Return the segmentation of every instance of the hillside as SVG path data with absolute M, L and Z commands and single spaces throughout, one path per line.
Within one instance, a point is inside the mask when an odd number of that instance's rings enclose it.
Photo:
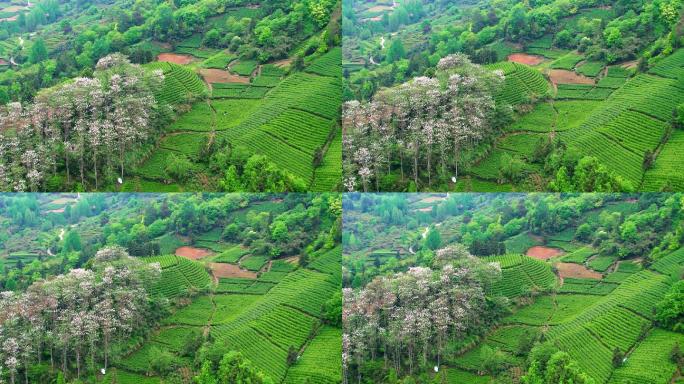
M 349 28 L 343 30 L 346 108 L 353 112 L 357 100 L 363 111 L 368 101 L 386 103 L 387 95 L 407 91 L 426 76 L 440 81 L 445 89 L 445 73 L 474 78 L 480 83 L 487 83 L 487 76 L 462 63 L 465 58 L 505 77 L 503 84 L 488 88 L 484 96 L 477 94 L 482 111 L 464 101 L 462 109 L 430 125 L 430 110 L 446 108 L 446 102 L 423 112 L 411 113 L 411 119 L 374 112 L 378 118 L 397 121 L 389 133 L 357 121 L 344 127 L 353 140 L 346 152 L 346 177 L 356 181 L 355 190 L 367 179 L 375 191 L 539 191 L 588 192 L 679 191 L 682 181 L 675 170 L 681 157 L 677 151 L 682 125 L 684 55 L 681 16 L 684 8 L 680 2 L 630 2 L 602 0 L 584 1 L 572 6 L 559 0 L 542 4 L 519 2 L 495 2 L 485 0 L 462 2 L 351 2 L 343 15 Z M 456 127 L 449 117 L 473 115 L 478 119 L 462 117 Z M 457 98 L 446 91 L 442 98 Z M 383 164 L 371 168 L 364 164 Z M 414 145 L 421 149 L 412 153 Z
M 242 1 L 204 1 L 171 6 L 143 0 L 131 8 L 124 2 L 56 2 L 47 0 L 26 6 L 10 6 L 18 16 L 0 22 L 0 53 L 8 57 L 0 63 L 0 142 L 7 144 L 18 139 L 17 152 L 40 153 L 35 160 L 21 162 L 8 150 L 0 154 L 3 178 L 1 190 L 60 191 L 90 190 L 97 191 L 162 192 L 207 190 L 232 192 L 249 191 L 338 191 L 341 181 L 341 165 L 330 160 L 341 152 L 340 133 L 341 80 L 340 5 L 330 0 L 315 4 L 303 1 L 253 3 Z M 141 84 L 121 92 L 110 84 L 111 71 L 139 78 Z M 86 96 L 98 101 L 102 92 L 105 99 L 84 117 L 68 100 Z M 28 134 L 39 123 L 66 145 L 57 145 L 44 136 Z M 88 121 L 87 128 L 81 133 L 70 113 Z M 58 116 L 39 112 L 67 109 Z M 13 119 L 15 112 L 27 117 L 25 121 Z M 79 168 L 77 179 L 71 166 L 77 163 Z
M 684 251 L 679 243 L 663 248 L 660 239 L 669 236 L 681 223 L 681 194 L 641 195 L 637 198 L 616 194 L 453 194 L 383 194 L 379 195 L 345 194 L 345 222 L 343 266 L 343 285 L 348 288 L 344 332 L 350 339 L 351 375 L 361 374 L 362 379 L 386 384 L 388 377 L 427 382 L 472 383 L 524 382 L 555 383 L 551 373 L 554 369 L 580 383 L 672 383 L 681 379 L 681 363 L 678 348 L 684 340 L 679 324 L 681 312 L 674 307 L 683 283 Z M 414 324 L 405 332 L 416 332 L 397 349 L 385 349 L 384 344 L 394 345 L 404 337 L 402 333 L 376 334 L 377 328 L 392 329 L 400 324 Z M 388 366 L 376 365 L 385 358 L 393 363 Z M 367 341 L 376 336 L 379 342 Z
M 11 361 L 21 354 L 21 361 L 0 372 L 0 379 L 10 382 L 20 375 L 33 384 L 63 380 L 72 383 L 142 383 L 195 382 L 208 379 L 228 383 L 236 376 L 248 378 L 254 383 L 341 383 L 341 247 L 337 235 L 341 228 L 340 197 L 326 194 L 309 195 L 233 194 L 139 194 L 115 193 L 109 194 L 0 194 L 0 286 L 3 292 L 0 308 L 8 316 L 0 316 L 0 337 L 8 346 L 29 332 L 41 346 L 0 349 L 2 361 Z M 62 339 L 59 364 L 49 364 L 57 333 Z M 36 321 L 44 321 L 45 327 L 35 328 Z M 82 338 L 70 336 L 81 331 Z

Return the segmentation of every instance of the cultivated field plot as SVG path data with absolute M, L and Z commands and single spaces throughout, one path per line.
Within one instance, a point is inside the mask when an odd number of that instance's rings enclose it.
M 496 171 L 504 151 L 527 162 L 519 171 L 527 174 L 540 171 L 528 165 L 534 161 L 530 156 L 540 142 L 534 137 L 520 133 L 544 133 L 544 137 L 558 137 L 576 153 L 595 157 L 611 171 L 630 183 L 634 189 L 641 191 L 682 190 L 684 181 L 677 170 L 682 166 L 682 133 L 672 126 L 673 112 L 684 100 L 684 93 L 681 81 L 684 76 L 684 50 L 680 49 L 656 64 L 646 73 L 635 74 L 634 68 L 618 64 L 608 65 L 599 61 L 589 61 L 575 52 L 565 52 L 552 49 L 553 42 L 546 38 L 527 45 L 525 52 L 505 56 L 506 61 L 487 66 L 493 70 L 501 70 L 506 76 L 506 81 L 497 98 L 514 105 L 531 103 L 533 107 L 520 114 L 513 123 L 503 128 L 507 133 L 496 140 L 496 148 L 470 168 L 469 173 L 482 180 L 502 182 L 500 173 Z M 653 154 L 653 164 L 648 170 L 643 168 L 646 154 Z M 508 132 L 516 133 L 517 137 L 510 136 Z
M 153 348 L 174 355 L 182 362 L 191 363 L 179 353 L 189 334 L 208 331 L 215 340 L 225 345 L 225 349 L 238 351 L 276 382 L 299 384 L 309 383 L 334 384 L 341 382 L 341 329 L 321 324 L 321 306 L 341 289 L 341 246 L 312 255 L 311 263 L 305 269 L 286 261 L 261 258 L 252 265 L 264 268 L 257 279 L 219 278 L 213 284 L 201 261 L 193 261 L 177 256 L 157 256 L 144 259 L 150 263 L 159 263 L 162 268 L 162 277 L 158 290 L 166 296 L 173 297 L 183 290 L 194 289 L 202 293 L 189 304 L 180 308 L 162 321 L 162 328 L 145 344 L 118 364 L 117 378 L 125 378 L 123 382 L 128 383 L 139 375 L 150 373 L 150 361 L 155 357 L 149 353 Z M 247 260 L 257 257 L 251 256 L 241 260 L 250 250 L 232 245 L 223 252 L 208 259 L 216 262 L 248 264 Z M 301 352 L 300 358 L 291 366 L 287 365 L 287 350 L 292 347 Z M 210 232 L 202 237 L 207 242 L 218 240 Z
M 302 179 L 311 191 L 328 191 L 339 187 L 341 176 L 341 132 L 337 125 L 341 102 L 341 48 L 336 48 L 307 64 L 304 71 L 288 75 L 286 70 L 273 64 L 259 65 L 253 62 L 232 62 L 233 56 L 217 54 L 203 63 L 203 67 L 212 68 L 229 66 L 232 73 L 243 75 L 247 81 L 210 83 L 210 99 L 195 102 L 191 108 L 166 128 L 167 134 L 137 170 L 137 175 L 144 179 L 165 182 L 174 179 L 167 173 L 167 165 L 174 156 L 182 156 L 195 164 L 200 163 L 202 151 L 213 142 L 226 142 L 254 153 L 264 155 L 277 166 Z M 157 96 L 161 99 L 176 102 L 186 90 L 193 91 L 192 95 L 204 94 L 208 92 L 197 75 L 190 70 L 172 63 L 158 62 L 148 66 L 164 70 L 167 77 L 164 87 Z M 202 172 L 202 167 L 194 166 L 193 170 Z

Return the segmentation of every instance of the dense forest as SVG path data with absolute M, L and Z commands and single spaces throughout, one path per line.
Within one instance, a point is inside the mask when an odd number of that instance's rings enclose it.
M 681 82 L 684 75 L 683 20 L 684 4 L 679 0 L 488 1 L 347 1 L 343 4 L 343 54 L 345 110 L 353 116 L 359 108 L 370 115 L 360 122 L 345 120 L 344 180 L 346 189 L 380 191 L 535 191 L 586 192 L 679 191 L 683 180 L 673 171 L 682 165 L 680 151 L 684 111 Z M 409 90 L 423 84 L 434 84 L 423 92 L 412 92 L 412 113 L 403 114 L 390 99 L 408 98 Z M 483 72 L 497 73 L 505 79 L 498 88 L 472 91 L 469 83 L 485 82 L 490 75 Z M 481 111 L 463 108 L 484 96 L 490 98 L 496 112 L 481 117 Z M 456 150 L 444 151 L 443 141 L 452 143 Z M 450 66 L 454 61 L 474 64 Z M 451 69 L 445 77 L 445 64 Z
M 341 307 L 340 278 L 341 201 L 338 195 L 198 194 L 147 195 L 143 194 L 0 194 L 0 262 L 2 294 L 0 298 L 0 362 L 0 378 L 9 383 L 235 383 L 238 378 L 253 383 L 304 383 L 313 378 L 324 384 L 341 382 Z
M 344 198 L 343 265 L 344 307 L 343 317 L 344 383 L 662 383 L 671 383 L 681 379 L 682 357 L 682 281 L 684 271 L 682 195 L 678 194 L 454 194 L 346 194 Z
M 0 191 L 190 191 L 203 190 L 232 192 L 249 191 L 279 192 L 338 189 L 340 182 L 341 134 L 339 127 L 341 77 L 340 4 L 332 0 L 320 1 L 303 0 L 258 2 L 209 0 L 174 2 L 139 1 L 132 5 L 124 1 L 44 1 L 31 4 L 0 3 L 0 16 L 7 12 L 0 25 Z

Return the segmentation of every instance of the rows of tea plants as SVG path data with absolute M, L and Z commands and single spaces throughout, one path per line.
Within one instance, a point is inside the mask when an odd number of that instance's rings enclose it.
M 564 278 L 563 284 L 558 291 L 561 293 L 574 293 L 581 294 L 600 295 L 602 296 L 611 293 L 618 285 L 612 282 L 607 282 L 603 280 L 594 279 Z
M 684 76 L 684 49 L 679 49 L 669 56 L 662 60 L 653 67 L 649 72 L 660 76 L 675 79 L 682 79 Z
M 545 290 L 550 288 L 555 284 L 556 279 L 548 263 L 525 256 L 517 255 L 500 256 L 490 257 L 486 259 L 489 262 L 497 262 L 501 264 L 502 272 L 502 278 L 491 286 L 491 292 L 496 295 L 509 297 L 513 297 L 521 295 L 532 289 Z
M 629 181 L 636 187 L 640 185 L 643 174 L 643 154 L 635 149 L 630 150 L 622 144 L 607 136 L 601 131 L 611 124 L 636 124 L 633 119 L 622 117 L 622 115 L 633 115 L 637 111 L 665 122 L 669 119 L 675 106 L 684 100 L 684 94 L 675 87 L 674 80 L 662 78 L 650 75 L 639 75 L 614 92 L 606 102 L 586 119 L 579 129 L 574 130 L 565 137 L 571 146 L 577 149 L 580 153 L 595 156 L 604 164 Z M 650 141 L 651 146 L 656 139 L 663 135 L 657 131 L 654 133 L 642 128 L 640 135 Z M 637 128 L 632 126 L 632 132 Z M 625 126 L 624 130 L 631 129 Z M 639 139 L 630 139 L 634 141 Z
M 231 322 L 215 326 L 211 330 L 212 336 L 218 340 L 226 343 L 228 347 L 240 351 L 249 359 L 263 370 L 276 381 L 281 381 L 285 376 L 287 368 L 286 364 L 287 352 L 276 343 L 283 344 L 283 340 L 276 341 L 272 340 L 263 334 L 254 330 L 254 324 L 279 308 L 284 307 L 297 310 L 299 314 L 308 313 L 311 317 L 312 322 L 305 328 L 308 332 L 313 324 L 313 317 L 319 317 L 321 306 L 336 292 L 340 290 L 340 285 L 331 281 L 330 275 L 304 269 L 300 269 L 291 273 L 267 293 L 256 303 L 241 313 Z M 278 327 L 277 323 L 271 326 Z
M 608 383 L 613 384 L 635 383 L 652 384 L 670 383 L 677 369 L 676 364 L 670 360 L 670 355 L 675 344 L 684 345 L 684 335 L 659 329 L 653 329 L 648 335 L 634 350 L 628 357 L 623 365 L 615 370 Z
M 318 333 L 308 345 L 299 359 L 288 370 L 283 384 L 335 384 L 341 381 L 342 373 L 341 369 L 342 343 L 341 344 L 342 333 L 340 329 L 327 326 L 322 326 Z
M 202 62 L 201 66 L 205 68 L 224 69 L 228 66 L 229 63 L 236 59 L 236 55 L 228 54 L 221 52 L 210 57 L 203 62 Z
M 331 50 L 320 57 L 315 59 L 304 71 L 324 76 L 333 77 L 342 77 L 342 49 L 338 47 L 331 49 Z
M 251 255 L 244 258 L 240 260 L 240 266 L 246 269 L 253 271 L 258 271 L 271 259 L 267 256 L 259 255 Z
M 177 296 L 188 289 L 202 289 L 207 288 L 210 283 L 210 278 L 204 267 L 201 263 L 193 261 L 177 256 L 169 256 L 175 258 L 176 262 L 172 263 L 170 259 L 164 259 L 164 264 L 168 266 L 163 268 L 160 280 L 153 289 L 153 293 L 160 294 L 167 297 L 173 297 Z M 150 258 L 146 258 L 145 261 L 150 262 L 161 262 L 155 257 Z
M 264 130 L 272 135 L 277 137 L 285 143 L 305 152 L 312 155 L 326 140 L 330 133 L 332 123 L 330 120 L 318 116 L 298 109 L 289 109 L 262 127 Z M 293 131 L 292 127 L 298 127 Z
M 261 334 L 266 335 L 271 341 L 279 347 L 285 350 L 292 346 L 299 350 L 305 343 L 310 333 L 314 318 L 297 310 L 284 305 L 278 305 L 272 310 L 257 319 L 251 323 L 251 327 L 256 330 Z
M 565 55 L 558 58 L 549 64 L 551 68 L 556 69 L 573 70 L 578 63 L 583 60 L 583 56 L 573 53 L 569 53 Z
M 208 135 L 205 133 L 191 133 L 179 132 L 167 135 L 160 140 L 159 148 L 182 154 L 194 161 L 199 161 L 202 150 L 207 146 L 209 139 Z
M 204 101 L 200 101 L 193 104 L 190 110 L 180 115 L 177 120 L 165 127 L 167 132 L 187 131 L 196 132 L 208 132 L 212 130 L 213 126 L 213 114 L 210 105 Z
M 249 250 L 241 247 L 239 244 L 225 250 L 219 254 L 212 258 L 212 261 L 222 263 L 236 263 L 244 256 L 249 253 Z
M 312 262 L 308 264 L 307 268 L 326 273 L 333 275 L 339 274 L 340 268 L 342 261 L 342 250 L 341 245 L 330 250 L 325 251 L 314 257 Z
M 195 326 L 202 326 L 207 324 L 212 315 L 214 306 L 210 296 L 201 296 L 194 299 L 191 304 L 177 309 L 175 313 L 163 320 L 163 324 L 175 324 Z
M 650 268 L 665 275 L 676 276 L 680 275 L 684 267 L 684 248 L 680 249 L 660 258 L 651 265 Z
M 602 62 L 588 61 L 574 69 L 579 73 L 589 77 L 597 77 L 603 70 L 606 65 Z
M 506 78 L 505 82 L 499 94 L 496 96 L 498 100 L 511 104 L 518 104 L 525 103 L 534 98 L 540 98 L 546 95 L 549 91 L 549 84 L 541 73 L 537 70 L 522 64 L 510 62 L 503 62 L 487 66 L 492 70 L 502 70 Z
M 259 64 L 255 61 L 245 60 L 241 60 L 233 64 L 230 68 L 231 72 L 244 76 L 251 76 L 251 75 Z
M 228 294 L 226 295 L 214 295 L 212 298 L 215 307 L 211 319 L 212 325 L 223 324 L 230 322 L 251 306 L 258 302 L 262 298 L 259 295 L 247 294 L 242 295 L 238 294 Z
M 651 323 L 646 319 L 652 316 L 654 305 L 662 298 L 669 288 L 667 277 L 645 270 L 633 274 L 622 282 L 612 293 L 599 297 L 597 302 L 569 321 L 552 328 L 547 335 L 549 339 L 568 353 L 577 361 L 581 368 L 599 382 L 606 382 L 612 373 L 612 351 L 616 346 L 626 353 L 638 341 L 645 326 Z M 634 316 L 636 312 L 641 316 Z
M 252 151 L 266 156 L 280 167 L 300 177 L 306 182 L 310 182 L 313 177 L 313 153 L 308 153 L 300 149 L 300 143 L 289 144 L 268 132 L 265 126 L 293 108 L 304 108 L 308 112 L 330 119 L 330 123 L 326 124 L 328 133 L 333 119 L 337 119 L 340 104 L 341 92 L 341 80 L 303 73 L 297 73 L 285 79 L 265 97 L 260 106 L 248 117 L 232 129 L 219 133 L 230 141 L 243 146 Z M 283 136 L 290 138 L 297 130 L 290 129 L 290 133 L 284 132 Z M 324 140 L 317 144 L 323 146 Z
M 557 84 L 558 91 L 555 98 L 561 100 L 583 99 L 584 100 L 605 100 L 613 93 L 613 89 L 611 88 L 590 85 L 578 84 Z
M 188 99 L 192 99 L 200 96 L 206 94 L 206 88 L 203 82 L 197 74 L 191 70 L 183 66 L 166 62 L 153 62 L 145 65 L 145 67 L 152 70 L 159 69 L 163 71 L 165 77 L 163 86 L 155 95 L 160 103 L 175 104 L 186 102 Z
M 264 86 L 253 84 L 231 83 L 212 83 L 212 99 L 221 99 L 225 98 L 240 99 L 261 99 L 268 93 L 271 88 L 270 86 Z
M 315 170 L 314 175 L 314 180 L 311 187 L 311 192 L 319 192 L 335 190 L 339 190 L 341 188 L 336 188 L 342 179 L 342 170 L 340 165 L 342 162 L 342 130 L 338 128 L 336 134 L 333 139 L 329 144 L 321 163 Z
M 609 256 L 598 256 L 592 259 L 588 262 L 588 266 L 592 269 L 600 272 L 604 272 L 610 268 L 617 260 L 617 257 L 608 255 Z
M 682 148 L 684 148 L 684 131 L 679 130 L 675 130 L 660 151 L 652 168 L 646 171 L 641 190 L 655 192 L 662 190 L 666 186 L 671 190 L 684 190 L 684 172 L 680 172 L 684 167 L 684 157 L 682 154 Z
M 589 257 L 593 256 L 596 252 L 593 248 L 587 246 L 578 249 L 570 253 L 563 256 L 561 260 L 564 262 L 568 262 L 572 263 L 583 264 Z

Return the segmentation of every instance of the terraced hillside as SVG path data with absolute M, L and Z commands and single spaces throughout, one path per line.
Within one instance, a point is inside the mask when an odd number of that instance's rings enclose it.
M 524 364 L 524 358 L 520 353 L 519 343 L 526 338 L 543 335 L 543 339 L 569 354 L 579 364 L 580 368 L 598 383 L 668 383 L 676 374 L 676 367 L 666 355 L 676 343 L 683 343 L 684 336 L 659 328 L 653 317 L 655 303 L 659 302 L 684 271 L 684 250 L 679 250 L 666 255 L 647 269 L 643 269 L 637 264 L 622 262 L 611 272 L 606 272 L 602 278 L 565 278 L 558 289 L 536 297 L 533 304 L 521 306 L 488 333 L 482 342 L 449 362 L 450 375 L 462 375 L 475 374 L 483 365 L 484 349 L 496 350 L 515 364 Z M 506 270 L 514 263 L 510 255 L 499 259 L 509 290 L 515 290 L 520 283 L 506 278 Z M 616 349 L 625 354 L 625 362 L 616 368 L 612 358 Z M 490 383 L 486 376 L 482 382 Z
M 681 173 L 674 171 L 681 164 L 681 130 L 672 128 L 673 111 L 684 102 L 684 50 L 680 49 L 655 65 L 646 73 L 631 75 L 634 71 L 617 65 L 582 64 L 563 69 L 574 76 L 583 76 L 590 83 L 559 82 L 552 69 L 556 61 L 546 58 L 535 67 L 545 73 L 547 83 L 554 87 L 551 97 L 541 97 L 532 110 L 519 116 L 514 123 L 505 127 L 505 133 L 497 139 L 493 149 L 469 170 L 472 176 L 481 180 L 510 183 L 500 172 L 502 160 L 508 156 L 522 160 L 520 179 L 513 181 L 514 185 L 533 173 L 541 174 L 539 158 L 535 158 L 535 151 L 541 143 L 557 137 L 567 144 L 569 150 L 582 156 L 594 156 L 608 169 L 628 182 L 634 189 L 646 191 L 679 190 L 682 184 Z M 513 72 L 498 97 L 515 104 L 528 100 L 531 88 L 540 88 L 538 79 L 522 78 Z M 510 73 L 512 66 L 526 67 L 522 64 L 506 62 L 489 66 Z M 595 66 L 598 70 L 581 69 L 586 65 Z M 644 168 L 647 156 L 652 165 Z
M 209 83 L 210 99 L 196 102 L 189 111 L 183 114 L 172 124 L 165 129 L 167 133 L 136 172 L 140 179 L 154 184 L 171 182 L 175 178 L 168 173 L 167 166 L 174 157 L 181 156 L 191 161 L 193 172 L 210 174 L 202 155 L 214 143 L 224 146 L 239 147 L 248 152 L 263 155 L 279 168 L 292 174 L 304 181 L 308 191 L 329 191 L 337 188 L 341 178 L 341 130 L 338 124 L 341 100 L 341 48 L 335 48 L 309 63 L 303 72 L 296 72 L 288 75 L 286 70 L 276 65 L 263 65 L 249 73 L 255 72 L 250 83 L 232 82 Z M 159 97 L 164 99 L 169 98 L 167 90 L 192 88 L 197 95 L 202 93 L 195 89 L 196 75 L 185 75 L 192 72 L 178 65 L 165 63 L 155 63 L 151 68 L 174 69 L 183 76 L 171 72 Z
M 341 247 L 334 248 L 316 253 L 305 268 L 289 262 L 277 260 L 262 268 L 257 278 L 215 278 L 212 284 L 202 262 L 222 262 L 234 252 L 229 249 L 203 261 L 192 261 L 176 256 L 162 256 L 149 258 L 145 261 L 159 263 L 162 267 L 162 279 L 159 284 L 160 292 L 172 298 L 179 289 L 195 289 L 201 292 L 190 304 L 180 308 L 162 321 L 162 326 L 138 349 L 116 365 L 115 375 L 117 382 L 122 384 L 143 382 L 160 383 L 160 379 L 147 377 L 151 371 L 150 362 L 156 353 L 167 353 L 191 364 L 191 359 L 182 355 L 182 348 L 189 335 L 207 333 L 223 351 L 238 351 L 277 383 L 299 384 L 310 383 L 333 384 L 341 382 L 341 329 L 323 324 L 321 307 L 341 290 Z M 294 347 L 300 357 L 292 365 L 288 365 L 288 351 Z M 233 258 L 244 265 L 243 255 Z

